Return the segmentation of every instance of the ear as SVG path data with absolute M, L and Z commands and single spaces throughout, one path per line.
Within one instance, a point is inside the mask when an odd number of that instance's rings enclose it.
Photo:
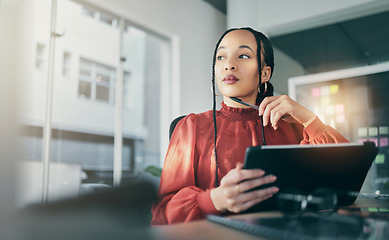
M 261 83 L 264 83 L 269 81 L 270 79 L 271 73 L 271 69 L 270 67 L 265 65 L 262 69 Z

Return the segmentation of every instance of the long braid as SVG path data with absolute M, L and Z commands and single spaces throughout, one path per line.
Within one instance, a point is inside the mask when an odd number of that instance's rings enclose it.
M 261 79 L 262 73 L 262 60 L 261 58 L 263 45 L 262 47 L 262 41 L 259 39 L 258 39 L 256 35 L 253 31 L 249 30 L 249 31 L 253 33 L 257 41 L 257 55 L 259 74 L 259 86 L 261 86 L 262 78 Z M 260 116 L 261 124 L 262 141 L 262 145 L 264 146 L 266 145 L 266 141 L 264 131 L 263 119 L 263 115 Z M 260 95 L 260 91 L 259 90 L 257 97 L 257 101 L 259 100 L 261 93 Z M 262 102 L 263 98 L 261 98 L 259 103 Z
M 212 82 L 213 102 L 213 114 L 214 134 L 214 146 L 215 166 L 215 187 L 219 186 L 218 174 L 218 170 L 217 151 L 217 131 L 216 112 L 216 96 L 215 77 L 215 70 L 216 56 L 220 43 L 226 34 L 236 29 L 229 29 L 221 36 L 217 43 L 214 51 L 212 69 Z
M 213 115 L 214 133 L 214 146 L 215 164 L 215 187 L 217 187 L 219 186 L 218 175 L 218 169 L 217 152 L 216 146 L 217 144 L 217 132 L 216 115 L 216 101 L 215 88 L 214 79 L 213 81 Z
M 260 39 L 260 45 L 258 44 L 257 51 L 257 55 L 259 72 L 259 86 L 261 86 L 262 78 L 261 79 L 262 73 L 262 62 L 261 55 L 263 47 L 262 41 Z M 266 145 L 266 141 L 264 131 L 263 119 L 263 115 L 260 116 L 261 122 L 262 142 L 263 147 L 264 146 Z M 262 91 L 259 91 L 257 97 L 257 100 L 259 100 L 258 98 L 262 98 L 260 100 L 261 103 L 264 97 L 261 97 L 262 94 L 259 93 Z M 253 35 L 257 38 L 255 34 Z M 258 42 L 258 40 L 257 39 L 257 44 Z
M 256 31 L 251 28 L 241 28 L 251 32 L 254 36 L 256 40 L 257 44 L 257 56 L 259 75 L 259 92 L 257 96 L 257 103 L 260 104 L 264 98 L 269 96 L 273 96 L 274 89 L 273 85 L 269 82 L 267 82 L 267 89 L 265 93 L 265 84 L 262 84 L 262 78 L 261 80 L 262 72 L 262 60 L 261 56 L 263 56 L 267 65 L 271 67 L 272 71 L 271 72 L 270 79 L 274 70 L 274 54 L 273 49 L 269 40 L 263 33 Z M 262 143 L 264 145 L 266 145 L 266 141 L 264 131 L 263 120 L 263 116 L 261 116 Z

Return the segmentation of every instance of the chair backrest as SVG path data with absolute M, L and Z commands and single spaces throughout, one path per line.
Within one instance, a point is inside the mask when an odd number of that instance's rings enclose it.
M 182 115 L 184 116 L 180 116 L 176 118 L 171 122 L 169 130 L 169 141 L 170 141 L 172 134 L 177 124 L 182 118 L 186 117 L 186 115 Z

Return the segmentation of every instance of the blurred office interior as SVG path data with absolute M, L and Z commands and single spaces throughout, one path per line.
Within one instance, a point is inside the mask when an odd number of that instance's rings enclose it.
M 0 202 L 2 212 L 42 203 L 49 203 L 119 186 L 145 177 L 158 187 L 158 171 L 162 167 L 168 143 L 169 124 L 177 116 L 209 110 L 212 106 L 212 97 L 210 89 L 212 53 L 217 39 L 227 28 L 249 26 L 266 34 L 275 46 L 275 70 L 272 80 L 276 94 L 288 94 L 313 111 L 325 122 L 341 132 L 352 142 L 373 141 L 381 148 L 369 174 L 364 190 L 370 193 L 389 193 L 388 119 L 389 61 L 389 31 L 386 25 L 389 20 L 389 2 L 385 0 L 310 1 L 306 0 L 291 1 L 233 0 L 127 0 L 0 0 L 1 46 L 0 60 L 1 68 L 1 112 L 1 192 L 8 193 Z

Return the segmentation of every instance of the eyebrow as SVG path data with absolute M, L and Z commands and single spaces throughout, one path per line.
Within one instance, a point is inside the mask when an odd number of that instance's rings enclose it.
M 250 51 L 254 53 L 254 52 L 251 47 L 250 47 L 246 45 L 242 45 L 237 48 L 246 48 L 250 50 Z M 226 47 L 222 46 L 221 45 L 218 49 L 218 51 L 221 49 L 226 49 Z

